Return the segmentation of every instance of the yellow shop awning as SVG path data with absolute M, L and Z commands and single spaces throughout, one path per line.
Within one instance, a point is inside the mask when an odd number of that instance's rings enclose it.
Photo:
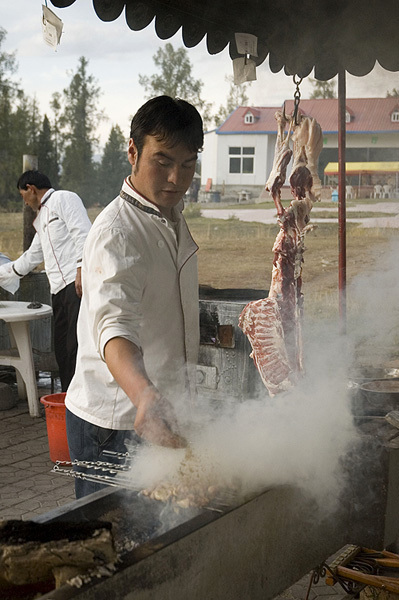
M 399 172 L 399 161 L 384 161 L 380 162 L 346 162 L 346 174 L 373 173 L 394 173 Z M 329 162 L 324 170 L 324 175 L 333 175 L 338 173 L 338 162 Z

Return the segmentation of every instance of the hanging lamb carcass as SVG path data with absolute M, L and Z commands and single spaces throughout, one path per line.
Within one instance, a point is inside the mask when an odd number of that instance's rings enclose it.
M 252 348 L 251 355 L 263 381 L 271 396 L 289 389 L 296 383 L 303 369 L 302 350 L 301 321 L 303 299 L 301 279 L 305 236 L 310 228 L 310 212 L 315 201 L 319 201 L 321 196 L 321 183 L 317 173 L 317 162 L 323 143 L 321 127 L 315 119 L 301 115 L 287 119 L 285 112 L 277 111 L 275 116 L 278 123 L 278 130 L 273 167 L 265 187 L 273 198 L 277 211 L 277 218 L 280 229 L 273 246 L 274 257 L 269 297 L 246 304 L 239 318 L 239 325 L 250 341 Z M 284 208 L 281 201 L 281 189 L 285 181 L 287 168 L 292 157 L 293 161 L 290 183 L 293 198 L 288 207 Z

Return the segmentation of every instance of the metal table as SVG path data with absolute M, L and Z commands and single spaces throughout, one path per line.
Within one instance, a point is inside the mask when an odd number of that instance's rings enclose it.
M 38 417 L 40 414 L 40 405 L 38 399 L 38 395 L 35 370 L 32 349 L 30 333 L 30 321 L 43 318 L 52 314 L 52 310 L 51 306 L 44 304 L 39 308 L 28 308 L 30 303 L 17 301 L 0 301 L 0 319 L 6 321 L 12 347 L 10 350 L 0 350 L 0 365 L 12 366 L 16 369 L 18 394 L 21 399 L 28 399 L 29 412 L 32 417 Z

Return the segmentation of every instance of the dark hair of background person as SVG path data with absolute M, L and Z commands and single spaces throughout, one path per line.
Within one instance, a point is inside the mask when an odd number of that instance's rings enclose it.
M 151 99 L 141 106 L 133 118 L 131 124 L 130 137 L 134 142 L 140 158 L 146 135 L 153 136 L 158 140 L 164 142 L 170 147 L 183 143 L 190 151 L 197 152 L 202 149 L 204 139 L 202 118 L 195 107 L 182 99 L 176 99 L 163 95 Z
M 20 189 L 26 190 L 28 185 L 34 185 L 38 190 L 44 189 L 48 189 L 52 188 L 51 182 L 47 176 L 43 174 L 36 170 L 28 170 L 23 173 L 19 178 L 17 184 L 17 188 Z

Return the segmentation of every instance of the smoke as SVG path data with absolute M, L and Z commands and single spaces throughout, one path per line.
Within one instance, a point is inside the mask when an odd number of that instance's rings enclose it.
M 304 332 L 304 357 L 305 375 L 299 384 L 289 392 L 270 398 L 266 390 L 256 398 L 240 403 L 228 397 L 215 403 L 199 396 L 196 407 L 181 402 L 178 412 L 183 434 L 190 442 L 189 450 L 173 450 L 152 446 L 144 446 L 139 449 L 131 470 L 132 483 L 138 490 L 166 483 L 172 485 L 185 484 L 188 490 L 199 484 L 220 486 L 238 493 L 243 498 L 279 485 L 296 486 L 321 508 L 324 515 L 332 514 L 352 494 L 349 480 L 359 488 L 366 503 L 366 489 L 370 504 L 378 498 L 369 479 L 369 466 L 377 461 L 377 449 L 360 434 L 352 412 L 352 391 L 348 383 L 359 357 L 359 352 L 368 351 L 370 364 L 375 360 L 376 349 L 380 348 L 388 353 L 397 342 L 399 317 L 398 243 L 392 249 L 381 257 L 378 270 L 358 277 L 348 288 L 347 296 L 351 304 L 347 335 L 340 335 L 340 324 L 336 321 L 317 323 Z M 354 473 L 358 473 L 359 481 L 353 482 Z
M 356 277 L 347 289 L 349 311 L 348 328 L 350 337 L 358 351 L 369 364 L 375 364 L 377 360 L 383 361 L 394 354 L 399 342 L 399 242 L 393 241 L 389 249 L 381 250 L 376 270 L 369 274 Z
M 132 481 L 138 490 L 169 481 L 173 486 L 182 481 L 189 488 L 201 483 L 220 486 L 239 493 L 242 497 L 279 485 L 289 484 L 297 486 L 317 500 L 325 511 L 334 509 L 344 485 L 344 477 L 340 468 L 341 459 L 352 445 L 356 436 L 352 419 L 345 376 L 346 362 L 343 340 L 324 331 L 324 343 L 308 344 L 306 356 L 307 374 L 301 383 L 290 392 L 270 398 L 266 391 L 261 397 L 237 404 L 226 399 L 226 409 L 216 408 L 204 398 L 199 398 L 197 408 L 189 409 L 183 420 L 190 423 L 190 429 L 183 432 L 190 441 L 189 459 L 185 450 L 173 450 L 152 446 L 145 446 L 139 450 L 131 470 Z

